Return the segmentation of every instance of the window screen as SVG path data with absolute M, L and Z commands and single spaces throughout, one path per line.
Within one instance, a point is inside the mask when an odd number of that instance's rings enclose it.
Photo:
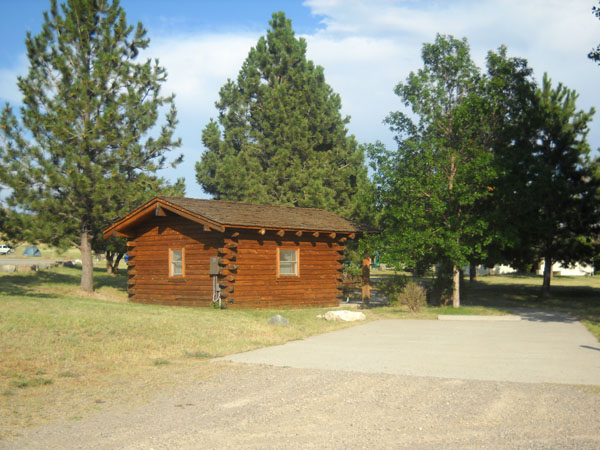
M 292 249 L 279 249 L 279 276 L 298 276 L 298 250 Z
M 170 256 L 170 276 L 183 276 L 183 249 L 172 249 Z

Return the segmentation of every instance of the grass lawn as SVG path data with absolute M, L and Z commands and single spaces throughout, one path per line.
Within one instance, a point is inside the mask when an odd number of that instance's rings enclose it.
M 85 294 L 78 289 L 80 269 L 56 268 L 32 273 L 0 273 L 0 437 L 18 432 L 20 427 L 63 419 L 77 419 L 92 410 L 115 404 L 140 401 L 160 388 L 185 382 L 192 383 L 219 376 L 219 364 L 207 360 L 216 357 L 297 339 L 351 325 L 316 319 L 327 309 L 251 310 L 222 310 L 158 306 L 127 303 L 126 276 L 108 276 L 102 268 L 95 268 L 95 294 Z M 466 286 L 462 307 L 425 307 L 420 314 L 412 314 L 404 306 L 376 308 L 367 312 L 368 320 L 380 318 L 405 318 L 434 319 L 440 314 L 506 314 L 512 307 L 519 306 L 566 311 L 581 319 L 600 340 L 600 278 L 556 277 L 553 281 L 553 299 L 538 299 L 541 277 L 485 276 Z M 291 322 L 290 328 L 268 326 L 267 319 L 279 312 Z M 383 272 L 374 274 L 375 279 L 391 275 Z
M 542 276 L 502 275 L 504 276 L 479 276 L 475 282 L 465 281 L 461 300 L 461 307 L 456 309 L 450 306 L 442 307 L 425 306 L 419 314 L 413 314 L 404 306 L 378 308 L 377 317 L 402 318 L 435 319 L 439 314 L 489 315 L 506 314 L 516 307 L 552 310 L 568 313 L 580 319 L 595 337 L 600 341 L 600 277 L 578 277 L 556 276 L 551 283 L 551 298 L 545 299 L 540 298 Z M 375 271 L 373 277 L 376 285 L 377 281 L 393 275 L 393 271 Z M 430 284 L 431 278 L 418 279 L 424 286 Z M 405 272 L 406 279 L 411 279 L 411 275 Z
M 0 274 L 0 435 L 13 432 L 20 427 L 62 418 L 76 418 L 88 411 L 114 402 L 134 399 L 156 387 L 170 384 L 182 373 L 195 370 L 197 379 L 213 374 L 215 363 L 206 362 L 211 358 L 284 342 L 348 326 L 315 318 L 326 309 L 256 310 L 222 310 L 158 306 L 126 303 L 126 276 L 111 277 L 99 268 L 95 273 L 96 293 L 88 295 L 78 290 L 80 269 L 56 268 L 39 272 Z M 283 314 L 291 323 L 290 327 L 273 327 L 266 320 L 277 312 Z
M 546 299 L 540 298 L 542 276 L 530 276 L 506 275 L 504 276 L 488 276 L 478 277 L 478 281 L 467 288 L 467 296 L 466 303 L 485 307 L 490 306 L 501 308 L 522 307 L 552 310 L 568 313 L 580 319 L 598 340 L 600 340 L 600 277 L 577 277 L 557 276 L 552 279 L 551 286 L 551 298 Z

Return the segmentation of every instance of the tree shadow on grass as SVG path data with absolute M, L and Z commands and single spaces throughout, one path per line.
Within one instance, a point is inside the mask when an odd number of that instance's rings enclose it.
M 42 286 L 49 287 L 51 291 L 56 289 L 65 288 L 76 288 L 79 286 L 81 277 L 81 269 L 75 268 L 65 268 L 61 269 L 50 269 L 33 272 L 5 275 L 0 276 L 0 295 L 31 297 L 32 298 L 59 298 L 62 294 L 51 292 L 39 292 Z M 127 288 L 127 275 L 107 275 L 106 269 L 98 268 L 94 268 L 94 285 L 95 289 L 99 289 L 103 287 L 110 287 L 125 292 Z
M 37 290 L 40 286 L 51 284 L 59 285 L 72 284 L 75 278 L 71 274 L 58 273 L 45 270 L 41 271 L 22 274 L 8 275 L 0 276 L 0 293 L 4 295 L 15 296 L 20 296 L 38 298 L 56 298 L 60 296 L 54 293 L 42 292 Z
M 99 289 L 103 287 L 108 287 L 116 289 L 125 292 L 127 291 L 127 271 L 120 271 L 120 273 L 116 275 L 108 275 L 105 268 L 99 268 L 95 267 L 94 270 L 94 288 Z
M 589 286 L 551 286 L 551 298 L 541 298 L 541 285 L 510 283 L 494 283 L 477 282 L 473 283 L 466 283 L 466 297 L 462 303 L 466 305 L 482 306 L 520 310 L 526 319 L 534 321 L 557 321 L 561 322 L 576 321 L 580 319 L 585 319 L 594 322 L 600 322 L 600 288 Z

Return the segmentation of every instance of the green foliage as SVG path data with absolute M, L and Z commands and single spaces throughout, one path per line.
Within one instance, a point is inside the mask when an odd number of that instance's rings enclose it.
M 377 284 L 377 288 L 386 298 L 390 306 L 402 305 L 407 306 L 412 313 L 419 313 L 426 303 L 428 290 L 419 283 L 414 281 L 408 280 L 405 276 L 394 274 L 393 276 L 387 277 Z
M 405 112 L 392 112 L 386 120 L 396 135 L 398 149 L 394 152 L 388 151 L 379 143 L 369 147 L 368 152 L 373 164 L 376 196 L 375 201 L 381 212 L 378 225 L 384 230 L 378 240 L 386 263 L 409 267 L 426 266 L 441 262 L 456 266 L 467 264 L 470 258 L 483 256 L 485 243 L 489 242 L 487 217 L 479 213 L 481 203 L 491 195 L 490 183 L 495 177 L 492 153 L 490 147 L 492 133 L 488 119 L 491 107 L 485 95 L 483 79 L 480 72 L 471 59 L 467 42 L 438 34 L 434 43 L 422 46 L 423 68 L 410 74 L 405 83 L 398 84 L 395 92 L 419 119 L 417 123 Z
M 398 303 L 399 297 L 403 290 L 407 284 L 407 280 L 405 276 L 394 274 L 394 275 L 386 277 L 377 283 L 377 288 L 387 299 L 389 304 L 393 305 Z
M 452 301 L 452 294 L 454 288 L 452 274 L 452 267 L 448 263 L 444 264 L 442 263 L 437 268 L 431 288 L 428 293 L 427 303 L 431 305 L 440 305 L 445 306 Z
M 34 36 L 28 33 L 26 41 L 29 70 L 17 83 L 24 99 L 19 121 L 8 104 L 0 115 L 0 182 L 12 189 L 6 203 L 13 211 L 11 217 L 23 226 L 28 240 L 45 242 L 63 248 L 73 245 L 81 247 L 83 264 L 82 287 L 88 290 L 92 289 L 91 252 L 92 242 L 103 227 L 164 186 L 166 181 L 156 177 L 155 172 L 166 165 L 166 153 L 181 144 L 174 137 L 174 130 L 177 123 L 173 97 L 163 97 L 160 92 L 161 85 L 166 79 L 166 71 L 155 61 L 136 62 L 140 50 L 147 49 L 149 40 L 141 23 L 134 27 L 127 24 L 125 13 L 117 0 L 99 2 L 91 0 L 73 1 L 59 5 L 52 0 L 49 13 L 45 13 L 41 34 Z M 158 132 L 153 130 L 162 110 L 167 111 Z
M 591 260 L 598 250 L 593 241 L 596 227 L 600 220 L 596 197 L 600 186 L 600 180 L 589 157 L 590 150 L 587 140 L 588 126 L 594 114 L 593 108 L 588 111 L 576 110 L 577 93 L 560 84 L 553 88 L 551 81 L 545 73 L 541 87 L 536 90 L 535 129 L 530 141 L 529 152 L 521 157 L 519 163 L 512 166 L 512 188 L 509 192 L 513 205 L 519 202 L 519 208 L 511 209 L 509 217 L 521 226 L 514 231 L 518 239 L 518 248 L 526 250 L 528 256 L 524 258 L 522 250 L 512 253 L 515 259 L 531 259 L 539 261 L 544 258 L 549 271 L 554 261 L 566 264 Z M 548 271 L 544 280 L 543 295 L 549 295 L 550 275 Z
M 281 12 L 273 14 L 266 37 L 261 37 L 244 62 L 236 81 L 229 80 L 221 89 L 216 104 L 219 113 L 217 121 L 213 120 L 203 130 L 203 143 L 207 149 L 196 166 L 197 180 L 204 190 L 218 199 L 307 207 L 318 207 L 348 216 L 360 216 L 356 196 L 367 184 L 366 170 L 363 151 L 352 136 L 348 136 L 346 128 L 349 119 L 341 116 L 341 99 L 325 81 L 323 68 L 306 59 L 306 40 L 296 37 L 289 19 Z

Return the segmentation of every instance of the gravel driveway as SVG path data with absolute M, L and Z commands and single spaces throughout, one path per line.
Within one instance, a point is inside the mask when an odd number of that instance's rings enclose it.
M 550 383 L 468 379 L 381 373 L 376 370 L 349 370 L 350 366 L 360 369 L 371 361 L 364 353 L 357 357 L 358 343 L 352 340 L 340 354 L 332 356 L 326 347 L 321 348 L 332 358 L 347 361 L 345 370 L 275 366 L 220 361 L 206 363 L 219 366 L 218 374 L 208 381 L 200 382 L 191 372 L 178 388 L 158 393 L 152 401 L 143 405 L 112 408 L 74 422 L 59 423 L 27 430 L 20 439 L 0 441 L 0 448 L 55 449 L 187 449 L 210 448 L 445 448 L 561 448 L 600 449 L 600 387 Z M 318 338 L 334 337 L 352 330 L 366 342 L 370 329 L 373 340 L 382 339 L 395 347 L 397 342 L 387 340 L 393 336 L 379 332 L 374 323 L 294 343 L 307 343 L 306 353 L 319 351 Z M 598 342 L 594 339 L 580 348 L 597 369 L 600 354 Z M 537 319 L 528 323 L 549 326 L 548 339 L 558 331 L 552 324 L 572 325 L 576 331 L 578 322 Z M 452 332 L 440 336 L 439 345 L 455 348 L 456 329 L 441 325 Z M 494 334 L 504 326 L 497 322 L 489 322 L 485 334 Z M 461 323 L 477 331 L 470 334 L 472 342 L 481 339 L 482 328 Z M 539 349 L 539 341 L 533 339 L 518 344 L 529 349 Z M 401 329 L 413 327 L 407 320 L 396 323 Z M 436 322 L 420 321 L 422 327 L 431 327 Z M 411 358 L 418 361 L 423 356 L 416 351 Z M 408 343 L 421 352 L 415 341 Z M 381 323 L 382 327 L 395 327 L 390 323 Z M 488 347 L 488 353 L 493 353 L 497 348 Z M 404 358 L 406 364 L 417 364 Z M 555 339 L 550 344 L 559 345 Z

